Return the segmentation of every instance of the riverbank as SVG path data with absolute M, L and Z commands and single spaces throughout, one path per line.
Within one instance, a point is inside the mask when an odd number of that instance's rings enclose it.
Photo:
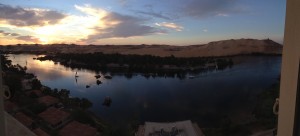
M 84 128 L 88 129 L 90 134 L 100 134 L 107 126 L 104 122 L 94 115 L 87 111 L 88 108 L 92 106 L 92 104 L 89 100 L 84 98 L 70 97 L 70 91 L 63 89 L 59 90 L 50 88 L 42 85 L 35 75 L 26 72 L 26 68 L 19 65 L 12 65 L 10 60 L 8 60 L 3 56 L 1 56 L 4 84 L 9 89 L 11 94 L 5 102 L 5 110 L 13 116 L 23 124 L 35 133 L 36 129 L 38 132 L 36 133 L 45 133 L 51 135 L 64 135 L 63 133 L 69 129 L 72 125 L 76 125 L 80 128 Z
M 52 61 L 41 61 L 34 59 L 37 55 L 21 54 L 20 55 L 12 54 L 8 56 L 16 64 L 20 64 L 22 67 L 27 66 L 28 71 L 37 75 L 43 84 L 55 88 L 66 88 L 71 91 L 72 96 L 88 98 L 93 103 L 92 112 L 106 121 L 112 124 L 115 135 L 121 135 L 120 132 L 129 130 L 129 124 L 142 124 L 146 121 L 161 122 L 166 122 L 190 119 L 195 121 L 203 128 L 217 128 L 222 122 L 226 124 L 226 121 L 238 121 L 242 122 L 247 121 L 248 117 L 248 111 L 250 115 L 256 103 L 255 96 L 275 82 L 278 76 L 280 67 L 280 57 L 272 56 L 247 56 L 237 57 L 233 59 L 235 63 L 234 67 L 221 71 L 209 72 L 198 75 L 193 79 L 187 78 L 180 80 L 176 78 L 167 77 L 145 78 L 139 74 L 135 75 L 131 78 L 127 78 L 120 74 L 114 74 L 112 79 L 104 79 L 105 73 L 100 72 L 102 84 L 96 86 L 95 79 L 95 71 L 83 69 L 71 69 L 59 64 L 56 64 Z M 103 99 L 109 95 L 113 101 L 112 105 L 109 107 L 102 106 Z M 78 82 L 75 82 L 74 75 L 77 70 L 78 74 Z M 89 89 L 84 86 L 92 84 Z M 247 116 L 240 116 L 241 112 Z M 134 119 L 136 123 L 132 122 Z
M 209 70 L 210 69 L 222 70 L 228 67 L 233 67 L 233 62 L 231 57 L 202 57 L 184 58 L 180 58 L 172 56 L 166 57 L 160 57 L 148 55 L 134 55 L 112 54 L 95 53 L 83 54 L 76 54 L 72 53 L 70 54 L 62 54 L 46 55 L 37 59 L 41 61 L 50 60 L 70 68 L 83 68 L 92 70 L 97 71 L 120 72 L 130 75 L 133 73 L 142 73 L 146 76 L 161 76 L 159 77 L 170 76 L 175 77 L 175 75 L 184 76 L 186 72 L 192 72 L 197 73 Z
M 97 53 L 101 52 L 105 54 L 115 54 L 117 53 L 125 55 L 147 55 L 163 57 L 173 56 L 178 57 L 188 58 L 193 57 L 210 57 L 231 56 L 245 54 L 261 53 L 264 54 L 275 54 L 279 55 L 282 54 L 282 45 L 279 44 L 269 39 L 258 40 L 256 39 L 231 39 L 229 40 L 216 41 L 205 44 L 185 46 L 159 45 L 103 45 L 86 45 L 64 44 L 38 45 L 39 44 L 27 45 L 14 45 L 0 46 L 0 50 L 5 52 L 32 53 L 50 53 L 48 54 L 67 53 L 65 54 L 73 53 L 78 54 Z

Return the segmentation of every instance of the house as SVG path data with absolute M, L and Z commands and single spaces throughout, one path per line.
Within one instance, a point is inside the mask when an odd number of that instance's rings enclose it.
M 50 135 L 46 133 L 46 132 L 39 128 L 37 128 L 32 131 L 38 136 L 50 136 Z
M 72 121 L 59 131 L 59 135 L 62 136 L 96 136 L 97 134 L 97 129 L 85 124 L 80 123 L 76 121 Z
M 26 95 L 29 96 L 34 95 L 38 97 L 44 96 L 43 95 L 43 93 L 39 90 L 34 90 L 26 92 Z
M 32 88 L 32 86 L 31 81 L 34 79 L 23 79 L 21 83 L 22 85 L 23 90 L 31 90 Z
M 5 110 L 9 113 L 15 112 L 18 108 L 18 106 L 14 103 L 8 100 L 4 102 L 4 106 Z
M 185 120 L 187 121 L 181 121 L 169 123 L 164 123 L 150 122 L 146 122 L 145 125 L 140 125 L 138 130 L 135 135 L 136 136 L 155 136 L 168 135 L 170 134 L 174 136 L 182 136 L 180 135 L 189 136 L 204 136 L 204 134 L 196 123 L 193 123 L 189 120 Z
M 49 107 L 48 109 L 43 112 L 37 115 L 41 118 L 47 123 L 47 126 L 53 129 L 56 129 L 62 126 L 67 123 L 70 119 L 70 113 L 63 111 L 59 109 L 53 107 Z
M 32 128 L 33 122 L 33 120 L 29 117 L 23 113 L 21 112 L 19 112 L 15 114 L 14 117 L 25 126 L 29 128 Z
M 41 103 L 42 103 L 49 107 L 54 105 L 58 103 L 59 103 L 59 99 L 56 98 L 48 95 L 46 96 L 45 96 L 38 98 L 38 102 Z

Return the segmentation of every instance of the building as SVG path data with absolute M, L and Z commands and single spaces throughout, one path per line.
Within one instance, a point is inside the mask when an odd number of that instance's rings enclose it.
M 11 113 L 12 113 L 18 110 L 18 106 L 14 103 L 8 100 L 4 102 L 4 108 L 6 112 Z
M 5 127 L 1 128 L 3 130 L 0 130 L 0 136 L 36 136 L 36 135 L 21 123 L 9 114 L 5 112 L 2 112 L 5 114 L 3 114 L 4 116 L 0 116 L 1 117 L 3 117 L 5 120 L 2 122 L 0 122 L 1 123 L 6 123 Z M 5 128 L 5 132 L 4 130 Z
M 35 95 L 36 97 L 40 97 L 44 95 L 43 94 L 40 90 L 34 90 L 26 92 L 27 97 L 28 96 Z
M 26 79 L 22 80 L 22 86 L 23 90 L 31 90 L 32 88 L 31 83 L 32 79 Z
M 43 112 L 37 115 L 39 116 L 39 117 L 43 119 L 49 128 L 54 129 L 60 128 L 62 126 L 70 121 L 70 113 L 66 112 L 56 108 L 52 107 L 49 108 Z
M 21 112 L 19 112 L 15 114 L 14 117 L 25 126 L 29 128 L 33 128 L 32 127 L 34 121 L 29 117 L 23 113 Z
M 204 134 L 196 123 L 193 123 L 189 120 L 185 120 L 187 121 L 181 121 L 169 123 L 162 123 L 150 122 L 146 122 L 145 125 L 141 125 L 135 135 L 136 136 L 160 136 L 164 135 L 181 136 L 204 136 Z
M 76 121 L 72 121 L 59 131 L 59 135 L 62 136 L 96 136 L 97 134 L 97 129 L 85 124 L 80 123 Z
M 48 95 L 46 96 L 45 96 L 38 98 L 38 102 L 41 103 L 42 103 L 49 107 L 54 105 L 58 103 L 59 103 L 59 99 L 56 98 Z
M 50 135 L 46 133 L 46 132 L 39 128 L 37 128 L 33 130 L 33 134 L 34 133 L 38 136 L 50 136 Z

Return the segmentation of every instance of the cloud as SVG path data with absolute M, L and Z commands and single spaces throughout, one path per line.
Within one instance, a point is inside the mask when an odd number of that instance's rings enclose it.
M 30 43 L 41 43 L 46 44 L 66 42 L 71 41 L 75 43 L 82 44 L 93 44 L 98 43 L 100 39 L 104 39 L 123 38 L 141 36 L 152 35 L 156 34 L 167 33 L 167 29 L 155 27 L 152 22 L 151 24 L 149 19 L 138 16 L 126 15 L 119 13 L 100 8 L 96 8 L 87 4 L 83 5 L 74 5 L 74 8 L 83 14 L 78 15 L 74 14 L 67 14 L 60 20 L 55 24 L 49 25 L 49 21 L 44 22 L 33 23 L 23 17 L 25 13 L 33 12 L 40 11 L 44 14 L 44 11 L 49 11 L 42 9 L 26 9 L 18 7 L 14 8 L 15 7 L 4 6 L 7 10 L 0 9 L 0 11 L 8 12 L 8 9 L 14 11 L 18 9 L 21 12 L 13 12 L 9 14 L 13 16 L 0 14 L 0 24 L 5 26 L 5 28 L 13 30 L 16 32 L 20 32 L 30 34 L 28 35 L 19 35 L 15 33 L 8 33 L 4 31 L 0 31 L 1 35 L 7 39 L 9 39 L 11 35 L 14 42 L 18 42 L 21 40 Z M 16 26 L 10 25 L 14 21 L 21 21 L 28 26 Z M 9 18 L 10 24 L 6 22 L 1 21 L 2 18 Z M 34 17 L 33 20 L 40 20 L 40 14 L 38 17 Z M 47 16 L 42 18 L 51 18 L 48 14 Z M 20 18 L 16 18 L 17 14 L 21 16 Z M 38 25 L 33 27 L 27 25 L 34 25 L 34 24 Z M 7 44 L 10 40 L 6 40 Z M 52 20 L 56 17 L 52 17 Z M 53 12 L 48 12 L 51 14 Z
M 153 7 L 153 5 L 149 4 L 145 4 L 144 7 L 147 8 L 152 9 Z
M 171 20 L 178 19 L 178 15 L 172 12 L 168 11 L 167 10 L 163 12 L 161 11 L 155 10 L 152 8 L 156 7 L 150 4 L 146 4 L 143 6 L 143 10 L 130 10 L 137 14 L 145 15 L 148 16 L 156 18 L 158 18 L 166 20 Z
M 18 36 L 20 35 L 16 33 L 12 33 L 6 32 L 2 30 L 0 30 L 0 34 L 4 35 L 5 36 Z
M 10 33 L 11 36 L 19 36 L 19 34 L 15 33 Z
M 75 5 L 74 7 L 78 10 L 88 15 L 90 15 L 96 17 L 102 17 L 108 13 L 106 10 L 99 8 L 94 8 L 90 5 L 89 4 L 85 4 L 84 6 Z
M 225 17 L 230 16 L 228 14 L 220 13 L 218 13 L 217 16 L 220 16 Z
M 147 19 L 137 17 L 128 15 L 124 15 L 119 13 L 113 12 L 106 12 L 106 15 L 100 19 L 98 25 L 94 27 L 93 26 L 94 33 L 90 35 L 87 36 L 87 38 L 84 38 L 80 41 L 87 43 L 92 43 L 100 39 L 109 38 L 124 38 L 136 36 L 142 36 L 154 34 L 159 33 L 166 33 L 166 31 L 165 30 L 146 25 Z
M 40 9 L 34 8 L 29 9 L 18 7 L 13 7 L 8 5 L 0 4 L 0 21 L 6 21 L 8 24 L 16 26 L 42 26 L 50 24 L 55 24 L 57 23 L 67 15 L 65 15 L 56 11 L 44 9 Z
M 203 18 L 218 16 L 220 17 L 224 17 L 228 16 L 232 14 L 236 14 L 248 12 L 245 6 L 240 2 L 242 0 L 171 0 L 171 2 L 166 0 L 153 0 L 150 2 L 146 1 L 148 2 L 141 8 L 137 9 L 132 9 L 130 10 L 138 14 L 150 16 L 154 18 L 169 20 L 173 20 L 185 18 L 187 17 L 196 19 Z M 135 1 L 125 0 L 129 4 L 134 2 Z
M 11 37 L 7 39 L 12 40 L 18 40 L 25 41 L 27 43 L 40 43 L 40 40 L 39 39 L 32 36 L 28 36 L 27 34 L 27 36 L 23 36 L 19 34 L 15 33 L 13 33 L 5 32 L 4 30 L 0 30 L 0 34 L 4 35 L 5 36 L 11 36 Z
M 16 39 L 28 42 L 39 43 L 40 43 L 40 40 L 39 39 L 32 36 L 19 36 L 17 37 L 16 38 Z
M 153 11 L 133 11 L 136 13 L 150 16 L 163 19 L 168 20 L 173 20 L 171 18 L 163 14 L 162 12 L 158 13 L 157 13 Z
M 181 9 L 185 17 L 186 16 L 195 17 L 200 18 L 214 16 L 228 16 L 229 13 L 240 13 L 245 11 L 241 8 L 237 6 L 237 4 L 238 0 L 187 0 L 186 3 Z
M 208 30 L 206 29 L 201 30 L 204 32 L 208 32 Z
M 117 0 L 118 3 L 122 6 L 127 6 L 129 2 L 129 0 Z
M 161 23 L 155 23 L 155 25 L 162 27 L 168 28 L 171 29 L 178 31 L 181 31 L 185 28 L 179 25 L 174 23 L 163 22 Z

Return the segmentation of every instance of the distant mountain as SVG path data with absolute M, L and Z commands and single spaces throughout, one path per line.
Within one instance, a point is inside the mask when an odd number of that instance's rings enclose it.
M 183 53 L 183 54 L 187 53 L 191 56 L 226 56 L 230 55 L 251 54 L 281 54 L 282 52 L 282 45 L 273 41 L 269 39 L 264 40 L 248 39 L 240 39 L 236 40 L 232 39 L 230 40 L 226 40 L 211 42 L 207 44 L 201 45 L 196 45 L 188 46 L 191 48 L 181 53 Z
M 110 53 L 131 54 L 146 55 L 164 56 L 168 56 L 173 55 L 177 57 L 197 57 L 220 56 L 226 56 L 246 54 L 253 54 L 280 55 L 282 52 L 282 45 L 273 41 L 269 39 L 262 40 L 250 39 L 233 39 L 229 40 L 226 40 L 211 42 L 207 44 L 198 45 L 182 46 L 158 45 L 109 45 L 89 46 L 67 45 L 30 45 L 8 46 L 1 46 L 0 50 L 4 51 L 21 52 L 33 53 L 37 52 L 54 53 L 90 53 L 97 52 Z

